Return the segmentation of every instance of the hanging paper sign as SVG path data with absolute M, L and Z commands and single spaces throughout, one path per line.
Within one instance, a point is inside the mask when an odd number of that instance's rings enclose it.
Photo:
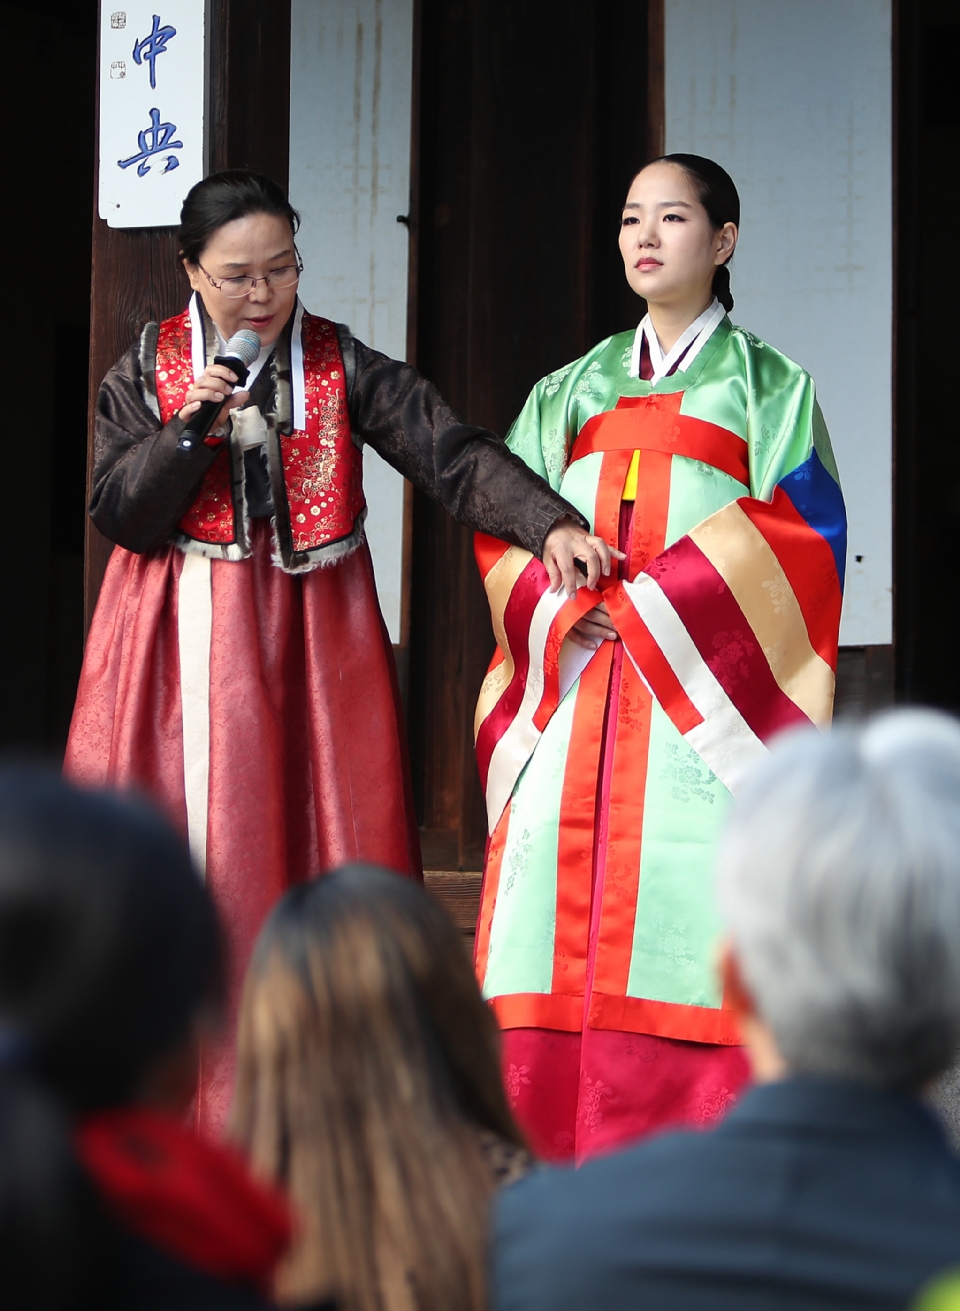
M 199 0 L 118 0 L 100 0 L 100 62 L 99 213 L 109 226 L 119 228 L 177 226 L 182 202 L 188 190 L 204 176 L 204 4 Z

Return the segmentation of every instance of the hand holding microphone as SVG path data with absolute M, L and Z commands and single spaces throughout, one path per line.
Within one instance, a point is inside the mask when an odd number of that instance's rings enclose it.
M 245 329 L 238 332 L 227 342 L 223 355 L 218 355 L 187 395 L 189 399 L 182 412 L 199 401 L 199 406 L 188 420 L 178 443 L 178 454 L 187 457 L 218 424 L 227 411 L 244 403 L 247 397 L 246 393 L 231 390 L 234 385 L 240 388 L 247 379 L 249 366 L 260 354 L 260 338 L 254 331 Z M 230 381 L 230 374 L 237 380 L 235 384 Z

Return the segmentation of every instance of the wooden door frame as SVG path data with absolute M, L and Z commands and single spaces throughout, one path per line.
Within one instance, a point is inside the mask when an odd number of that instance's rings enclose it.
M 418 501 L 413 572 L 415 582 L 413 647 L 411 744 L 415 770 L 422 784 L 424 864 L 437 877 L 470 879 L 478 892 L 482 850 L 472 833 L 475 804 L 473 742 L 467 724 L 472 715 L 471 692 L 476 675 L 474 651 L 463 649 L 461 622 L 479 622 L 474 614 L 472 553 L 467 563 L 461 531 L 444 521 L 425 532 L 422 502 Z M 435 326 L 423 318 L 428 302 L 421 304 L 423 276 L 433 248 L 420 244 L 432 235 L 431 223 L 447 224 L 449 205 L 432 206 L 438 200 L 472 205 L 475 201 L 446 194 L 434 196 L 420 184 L 433 159 L 420 156 L 420 115 L 431 113 L 420 76 L 419 59 L 432 57 L 425 50 L 420 0 L 416 7 L 413 150 L 411 172 L 411 245 L 408 356 L 436 380 L 454 407 L 466 420 L 500 427 L 507 418 L 490 405 L 489 387 L 475 387 L 454 369 L 449 377 L 437 372 L 426 343 Z M 647 126 L 627 167 L 641 167 L 645 159 L 662 153 L 664 113 L 663 0 L 647 0 L 646 19 L 649 36 L 647 51 Z M 430 553 L 449 553 L 453 574 L 448 588 L 437 588 Z M 582 88 L 587 114 L 593 115 L 592 71 L 585 68 Z M 595 313 L 589 302 L 596 288 L 587 277 L 584 322 L 590 329 Z M 587 223 L 583 226 L 586 246 L 592 251 L 604 238 Z M 425 665 L 431 677 L 425 698 L 418 685 Z M 444 695 L 457 702 L 444 717 L 439 710 Z M 582 349 L 607 332 L 627 325 L 619 324 L 592 334 Z M 446 624 L 437 624 L 435 612 L 446 606 Z M 601 133 L 605 121 L 600 114 L 590 132 Z M 439 658 L 434 648 L 439 644 L 449 649 L 447 657 Z M 425 613 L 424 594 L 429 593 L 429 607 Z M 470 243 L 485 239 L 471 233 Z M 427 82 L 437 75 L 432 65 Z M 588 252 L 585 267 L 595 258 Z

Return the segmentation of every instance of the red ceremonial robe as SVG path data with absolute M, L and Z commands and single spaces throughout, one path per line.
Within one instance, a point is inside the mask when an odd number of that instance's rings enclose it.
M 794 443 L 769 475 L 776 480 L 763 499 L 743 498 L 765 524 L 785 522 L 786 557 L 799 551 L 810 567 L 786 573 L 766 541 L 752 582 L 767 600 L 749 609 L 756 631 L 717 568 L 690 538 L 688 573 L 676 564 L 684 538 L 666 547 L 674 461 L 698 461 L 706 479 L 717 469 L 745 488 L 759 488 L 760 462 L 751 470 L 747 440 L 695 411 L 696 448 L 680 422 L 646 423 L 641 439 L 632 417 L 643 403 L 656 418 L 680 413 L 682 391 L 637 400 L 629 390 L 630 342 L 624 333 L 538 385 L 514 431 L 515 447 L 551 459 L 565 436 L 570 468 L 602 451 L 602 464 L 579 498 L 595 502 L 595 530 L 625 552 L 624 585 L 611 581 L 606 600 L 620 640 L 603 644 L 584 668 L 575 649 L 561 647 L 567 629 L 592 603 L 587 588 L 559 610 L 548 608 L 542 566 L 508 564 L 511 553 L 487 537 L 476 544 L 500 647 L 478 708 L 477 750 L 492 820 L 477 940 L 477 972 L 504 1029 L 504 1074 L 513 1109 L 538 1153 L 550 1159 L 583 1159 L 676 1124 L 703 1126 L 725 1112 L 749 1074 L 734 1016 L 720 997 L 669 990 L 671 958 L 709 970 L 712 934 L 697 945 L 669 904 L 710 898 L 709 863 L 697 865 L 696 843 L 716 830 L 697 823 L 692 805 L 674 828 L 654 826 L 674 799 L 686 807 L 703 780 L 718 779 L 732 793 L 735 770 L 760 759 L 772 734 L 787 725 L 829 722 L 840 608 L 844 528 L 840 489 L 811 444 L 818 429 L 811 382 L 797 366 L 743 334 L 746 352 L 769 352 L 770 371 L 741 384 L 736 352 L 711 376 L 718 396 L 729 386 L 733 422 L 739 395 L 756 415 L 760 401 L 803 392 L 812 401 L 802 416 L 784 402 L 779 430 L 775 404 L 766 409 L 765 439 L 780 430 Z M 565 660 L 567 689 L 582 669 L 563 764 L 521 776 L 555 721 Z M 654 706 L 682 740 L 698 742 L 680 774 L 667 752 L 649 754 Z M 675 618 L 670 633 L 658 622 L 655 637 L 627 591 L 647 579 Z M 696 348 L 717 328 L 728 342 L 734 333 L 715 303 L 697 323 Z M 639 851 L 651 796 L 655 807 L 643 914 Z M 813 675 L 809 689 L 783 690 L 786 651 Z M 655 378 L 645 333 L 633 339 L 634 377 Z M 629 987 L 639 939 L 649 971 L 641 984 Z M 793 490 L 810 484 L 817 467 L 824 471 L 815 496 Z M 654 979 L 649 962 L 664 959 L 667 967 Z M 536 787 L 546 794 L 540 824 Z M 659 860 L 672 841 L 678 858 Z M 672 366 L 689 368 L 677 350 Z M 685 513 L 696 522 L 696 499 Z
M 330 565 L 295 574 L 274 566 L 271 521 L 262 517 L 237 526 L 248 538 L 248 553 L 242 559 L 210 559 L 170 544 L 138 555 L 118 546 L 111 555 L 90 631 L 65 761 L 66 774 L 81 783 L 139 789 L 160 804 L 179 829 L 196 840 L 198 804 L 206 878 L 225 925 L 228 953 L 228 1002 L 222 1039 L 204 1052 L 196 1117 L 203 1128 L 216 1133 L 225 1122 L 232 1093 L 234 1057 L 233 1033 L 242 980 L 257 933 L 277 898 L 291 885 L 344 862 L 364 860 L 419 878 L 421 870 L 395 664 L 379 608 L 369 550 L 364 539 Z M 226 485 L 214 462 L 196 502 Z M 190 348 L 183 315 L 161 326 L 180 329 L 180 353 Z M 164 421 L 178 406 L 178 396 L 165 396 L 159 385 Z M 308 408 L 313 382 L 308 351 L 305 361 Z M 206 758 L 206 778 L 197 776 L 197 756 Z M 180 526 L 194 526 L 198 516 L 188 511 Z M 182 390 L 192 376 L 183 356 Z M 314 499 L 326 501 L 325 488 L 317 483 Z M 295 489 L 287 482 L 288 503 L 296 506 Z M 188 659 L 189 686 L 180 673 Z

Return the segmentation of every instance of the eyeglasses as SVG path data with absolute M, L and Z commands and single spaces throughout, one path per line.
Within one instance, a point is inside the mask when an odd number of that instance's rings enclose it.
M 241 298 L 249 295 L 261 281 L 274 290 L 284 289 L 297 283 L 304 267 L 302 259 L 297 250 L 296 255 L 297 262 L 271 271 L 262 277 L 238 276 L 215 279 L 198 263 L 199 267 L 211 285 L 229 298 Z

